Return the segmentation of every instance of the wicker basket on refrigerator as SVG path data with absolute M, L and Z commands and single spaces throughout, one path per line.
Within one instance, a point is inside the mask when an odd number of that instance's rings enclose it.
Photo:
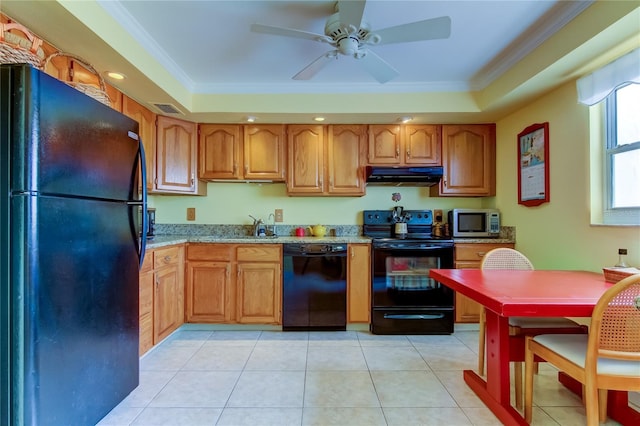
M 42 48 L 43 40 L 35 36 L 25 27 L 17 23 L 0 23 L 0 64 L 13 64 L 22 63 L 29 64 L 36 68 L 40 69 L 45 58 L 45 54 Z M 16 31 L 22 33 L 22 35 L 16 33 Z
M 48 56 L 47 56 L 43 64 L 43 69 L 53 58 L 61 56 L 70 58 L 81 65 L 97 77 L 98 82 L 98 86 L 92 84 L 77 82 L 64 82 L 67 84 L 81 92 L 95 99 L 108 106 L 111 106 L 111 102 L 106 90 L 105 82 L 102 76 L 95 69 L 95 68 L 82 58 L 73 54 L 62 52 L 56 52 Z

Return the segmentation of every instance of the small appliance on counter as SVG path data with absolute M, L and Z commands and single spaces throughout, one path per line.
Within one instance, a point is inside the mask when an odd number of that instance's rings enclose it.
M 453 209 L 448 212 L 448 223 L 452 238 L 495 238 L 499 237 L 501 225 L 500 222 L 500 214 L 498 210 L 492 209 Z
M 155 215 L 156 209 L 154 208 L 148 208 L 147 211 L 147 222 L 148 226 L 147 227 L 146 238 L 148 239 L 152 239 L 155 235 L 155 226 L 156 222 Z

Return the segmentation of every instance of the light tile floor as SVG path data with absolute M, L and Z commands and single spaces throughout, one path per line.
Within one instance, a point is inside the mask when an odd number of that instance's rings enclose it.
M 342 425 L 497 425 L 501 424 L 463 381 L 462 369 L 476 369 L 478 331 L 457 331 L 451 336 L 380 336 L 358 331 L 334 332 L 220 331 L 201 331 L 180 329 L 140 359 L 140 386 L 100 422 L 99 426 L 118 425 L 234 425 Z M 534 425 L 584 425 L 586 421 L 580 399 L 557 382 L 557 370 L 542 363 L 536 379 Z M 638 393 L 630 398 L 640 407 Z M 618 424 L 610 420 L 607 424 Z

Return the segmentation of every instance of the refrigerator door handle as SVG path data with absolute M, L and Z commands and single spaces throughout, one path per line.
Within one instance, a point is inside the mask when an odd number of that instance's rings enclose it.
M 139 201 L 130 201 L 126 203 L 131 206 L 139 206 L 142 210 L 142 218 L 141 231 L 139 235 L 138 247 L 139 267 L 141 270 L 146 251 L 148 222 L 147 203 L 146 170 L 146 159 L 143 144 L 141 138 L 134 134 L 139 143 L 138 156 L 138 161 L 140 162 L 142 194 L 142 199 Z
M 147 191 L 146 176 L 147 172 L 146 167 L 146 160 L 143 143 L 141 138 L 139 138 L 139 155 L 141 167 L 142 204 L 142 231 L 140 236 L 139 251 L 139 267 L 141 270 L 146 251 L 148 222 L 147 203 Z

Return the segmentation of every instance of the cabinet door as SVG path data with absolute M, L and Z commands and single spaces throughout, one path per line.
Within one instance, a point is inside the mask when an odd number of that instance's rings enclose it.
M 362 125 L 333 125 L 328 127 L 327 152 L 328 194 L 333 195 L 338 195 L 361 196 L 365 195 L 364 160 L 363 150 L 365 148 L 366 126 Z
M 181 323 L 178 318 L 179 310 L 178 305 L 179 277 L 177 265 L 171 265 L 155 271 L 154 313 L 154 344 L 156 344 L 167 336 L 176 329 Z
M 280 263 L 260 263 L 238 262 L 237 266 L 236 321 L 242 323 L 281 324 L 281 292 L 282 280 Z
M 324 183 L 323 179 L 324 173 L 324 127 L 320 125 L 290 125 L 287 127 L 288 159 L 287 170 L 288 168 L 287 189 L 288 194 L 305 195 L 312 195 L 321 194 L 324 189 Z
M 153 304 L 154 282 L 153 259 L 153 252 L 149 251 L 146 255 L 139 276 L 139 356 L 143 355 L 154 345 L 153 321 Z
M 155 154 L 156 144 L 156 114 L 151 111 L 127 96 L 123 95 L 123 99 L 122 112 L 129 117 L 135 120 L 139 123 L 139 134 L 142 140 L 145 151 L 145 158 L 147 173 L 146 184 L 149 191 L 154 191 L 156 158 Z
M 233 317 L 232 306 L 232 288 L 230 280 L 231 274 L 231 262 L 192 261 L 188 261 L 186 271 L 186 321 L 201 323 L 229 323 Z
M 349 244 L 348 271 L 348 278 L 347 289 L 348 287 L 347 302 L 348 307 L 347 316 L 348 323 L 370 323 L 371 301 L 370 303 L 371 286 L 370 273 L 371 269 L 370 262 L 370 246 L 367 244 Z
M 200 178 L 205 179 L 228 179 L 233 180 L 242 179 L 241 160 L 242 127 L 238 125 L 200 124 L 199 149 L 199 168 Z
M 105 84 L 106 92 L 111 104 L 111 106 L 115 111 L 123 112 L 123 94 L 117 89 L 109 84 Z
M 495 124 L 481 124 L 479 125 L 442 125 L 442 153 L 443 177 L 438 189 L 439 195 L 468 196 L 495 196 Z
M 503 243 L 499 244 L 489 243 L 455 243 L 455 257 L 454 266 L 456 269 L 473 268 L 480 268 L 482 259 L 486 254 L 490 250 L 501 247 L 513 248 L 515 244 Z M 481 305 L 469 298 L 456 292 L 455 301 L 455 321 L 459 323 L 478 323 L 480 317 Z
M 401 127 L 398 125 L 369 125 L 368 150 L 368 163 L 380 165 L 397 165 L 401 164 L 401 150 L 402 138 Z
M 196 156 L 197 139 L 196 124 L 182 120 L 158 115 L 157 122 L 157 146 L 156 157 L 157 161 L 156 174 L 156 189 L 162 191 L 203 195 L 205 186 L 198 183 L 196 168 L 197 160 Z
M 243 157 L 243 174 L 245 179 L 265 179 L 277 181 L 284 181 L 285 171 L 285 157 L 284 153 L 285 145 L 285 125 L 245 125 L 244 130 Z
M 404 128 L 404 163 L 410 165 L 442 165 L 441 152 L 441 126 L 437 125 L 406 125 Z

